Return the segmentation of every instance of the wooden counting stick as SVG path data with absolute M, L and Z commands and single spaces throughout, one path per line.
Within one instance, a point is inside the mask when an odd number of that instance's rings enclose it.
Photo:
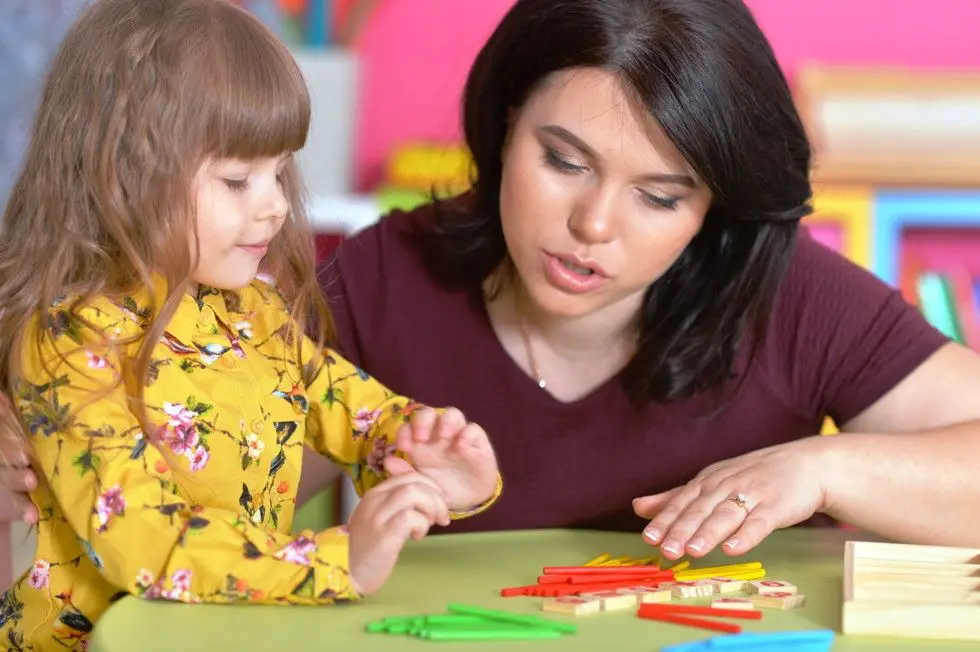
M 671 601 L 671 591 L 669 588 L 641 586 L 618 589 L 618 592 L 626 594 L 627 593 L 632 594 L 636 596 L 640 604 L 661 603 L 667 603 Z
M 797 587 L 791 583 L 779 580 L 760 580 L 748 582 L 746 588 L 749 593 L 755 594 L 778 593 L 797 593 Z
M 563 596 L 559 597 L 545 599 L 542 604 L 542 610 L 549 612 L 568 614 L 579 616 L 597 613 L 602 610 L 602 602 L 597 599 L 581 596 Z
M 783 610 L 801 607 L 805 605 L 805 596 L 794 592 L 768 592 L 752 596 L 750 599 L 753 605 L 758 608 L 780 609 Z
M 601 591 L 580 594 L 580 598 L 599 600 L 602 611 L 614 611 L 635 608 L 638 603 L 638 596 L 634 593 L 623 593 L 616 589 Z
M 711 608 L 733 610 L 752 610 L 756 608 L 751 599 L 739 597 L 720 597 L 712 600 L 711 604 Z

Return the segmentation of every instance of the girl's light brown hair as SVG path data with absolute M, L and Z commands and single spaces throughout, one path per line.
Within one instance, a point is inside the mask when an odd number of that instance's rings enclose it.
M 310 120 L 310 100 L 302 74 L 284 45 L 252 15 L 224 0 L 100 0 L 85 10 L 65 37 L 48 75 L 34 123 L 24 166 L 12 191 L 0 228 L 0 380 L 5 394 L 13 396 L 21 349 L 20 335 L 31 320 L 63 296 L 75 296 L 74 311 L 94 295 L 121 296 L 142 288 L 152 289 L 154 273 L 166 277 L 166 296 L 153 296 L 153 317 L 146 326 L 132 369 L 137 379 L 145 379 L 152 351 L 192 280 L 199 242 L 209 234 L 187 235 L 196 229 L 191 183 L 206 159 L 274 157 L 303 147 Z M 301 185 L 294 161 L 283 171 L 283 188 L 291 208 L 283 228 L 271 246 L 264 264 L 289 302 L 299 330 L 313 319 L 321 347 L 329 334 L 331 322 L 315 278 L 313 237 L 304 213 Z M 135 399 L 141 405 L 144 382 L 138 382 Z

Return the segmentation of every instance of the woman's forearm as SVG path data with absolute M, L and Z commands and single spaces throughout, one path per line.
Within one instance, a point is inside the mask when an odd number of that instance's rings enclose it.
M 840 434 L 826 437 L 822 450 L 825 459 L 821 460 L 825 473 L 825 512 L 841 521 L 890 539 L 922 544 L 980 547 L 980 519 L 975 515 L 980 508 L 980 420 L 933 431 L 896 434 Z
M 315 495 L 329 487 L 341 474 L 340 467 L 310 450 L 304 450 L 301 478 L 297 494 L 297 505 L 301 505 Z

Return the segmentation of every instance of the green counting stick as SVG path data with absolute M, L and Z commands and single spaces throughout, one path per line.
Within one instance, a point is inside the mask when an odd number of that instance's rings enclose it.
M 562 638 L 562 633 L 553 629 L 544 629 L 525 627 L 521 630 L 516 628 L 491 630 L 482 629 L 458 630 L 439 629 L 425 630 L 420 634 L 420 638 L 436 641 L 517 640 Z
M 548 620 L 534 616 L 523 615 L 460 604 L 450 604 L 447 608 L 449 612 L 457 614 L 476 616 L 491 620 L 524 625 L 539 628 L 546 628 L 569 634 L 577 633 L 577 626 L 575 625 Z

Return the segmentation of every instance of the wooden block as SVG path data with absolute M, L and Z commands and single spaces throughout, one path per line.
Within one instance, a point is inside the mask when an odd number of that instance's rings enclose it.
M 629 593 L 635 595 L 641 604 L 652 603 L 666 603 L 671 601 L 671 592 L 670 588 L 641 586 L 618 589 L 619 593 Z
M 542 610 L 549 612 L 568 614 L 579 616 L 597 613 L 602 610 L 602 603 L 600 600 L 582 596 L 563 596 L 559 597 L 545 599 L 542 604 Z
M 700 586 L 698 582 L 694 581 L 678 581 L 672 583 L 671 590 L 673 596 L 680 598 L 691 598 L 700 596 Z
M 697 587 L 697 591 L 699 596 L 708 596 L 713 595 L 716 591 L 716 587 L 715 583 L 710 580 L 696 580 Z
M 980 565 L 980 549 L 852 541 L 845 544 L 844 569 L 844 590 L 841 627 L 842 634 L 861 634 L 943 640 L 965 640 L 980 641 L 980 590 L 978 572 Z
M 750 600 L 754 606 L 758 608 L 779 609 L 783 610 L 801 607 L 805 605 L 805 596 L 801 594 L 788 592 L 768 592 L 752 596 Z
M 638 603 L 638 596 L 634 593 L 622 593 L 618 590 L 607 590 L 580 594 L 580 597 L 598 600 L 603 611 L 614 611 L 635 608 Z
M 711 606 L 712 608 L 736 610 L 756 610 L 755 606 L 750 598 L 734 597 L 721 597 L 712 599 Z
M 721 594 L 728 594 L 743 591 L 747 582 L 742 580 L 733 579 L 721 577 L 708 580 L 706 580 L 714 584 L 715 592 Z
M 792 594 L 797 592 L 797 587 L 791 583 L 779 580 L 763 580 L 751 581 L 747 583 L 746 590 L 752 594 L 781 593 L 788 593 Z

